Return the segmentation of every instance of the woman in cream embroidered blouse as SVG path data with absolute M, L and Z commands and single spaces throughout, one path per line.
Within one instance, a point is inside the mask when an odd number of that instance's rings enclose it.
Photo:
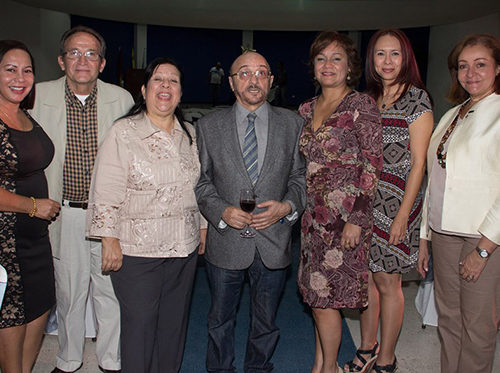
M 109 131 L 97 155 L 91 191 L 88 218 L 89 236 L 103 239 L 102 271 L 110 271 L 113 285 L 121 309 L 121 352 L 123 373 L 178 372 L 182 361 L 188 314 L 198 252 L 203 253 L 207 222 L 200 216 L 194 192 L 200 169 L 193 127 L 183 121 L 178 105 L 181 97 L 181 73 L 175 63 L 167 58 L 158 58 L 148 65 L 140 99 L 127 116 L 117 121 Z

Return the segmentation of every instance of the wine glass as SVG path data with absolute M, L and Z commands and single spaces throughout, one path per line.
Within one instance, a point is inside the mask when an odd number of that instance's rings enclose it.
M 256 203 L 255 195 L 252 189 L 242 189 L 240 192 L 240 206 L 243 211 L 250 213 L 255 209 Z M 251 238 L 256 236 L 256 233 L 251 231 L 247 224 L 244 229 L 239 235 L 243 238 Z

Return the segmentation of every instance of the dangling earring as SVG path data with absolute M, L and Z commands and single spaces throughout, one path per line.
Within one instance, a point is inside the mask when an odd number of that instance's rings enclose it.
M 348 70 L 346 80 L 349 81 L 351 80 L 350 72 L 352 71 Z

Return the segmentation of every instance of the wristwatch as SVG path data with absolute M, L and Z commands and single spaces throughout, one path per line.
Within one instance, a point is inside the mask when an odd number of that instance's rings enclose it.
M 479 247 L 476 247 L 476 250 L 481 258 L 486 259 L 488 259 L 490 255 L 490 253 L 486 250 Z

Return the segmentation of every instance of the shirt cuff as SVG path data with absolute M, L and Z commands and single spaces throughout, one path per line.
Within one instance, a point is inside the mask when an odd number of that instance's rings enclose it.
M 228 226 L 227 223 L 226 223 L 221 219 L 218 225 L 219 230 L 220 229 L 224 229 Z
M 291 221 L 296 219 L 298 215 L 295 204 L 290 200 L 286 200 L 283 202 L 286 202 L 290 204 L 291 208 L 291 213 L 285 217 L 287 220 Z

